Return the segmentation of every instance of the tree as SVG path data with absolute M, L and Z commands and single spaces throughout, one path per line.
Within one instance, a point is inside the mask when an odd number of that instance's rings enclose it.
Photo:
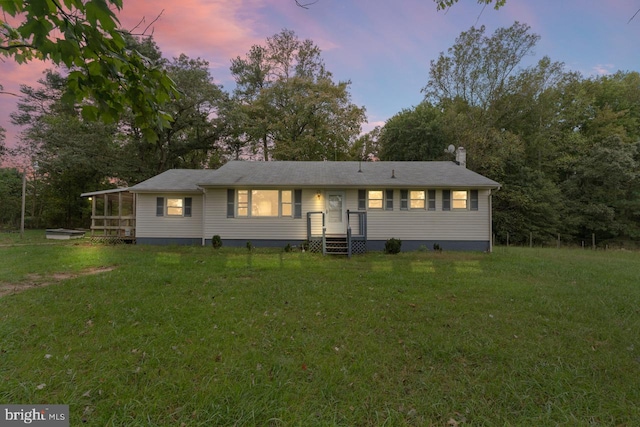
M 156 66 L 137 51 L 126 49 L 124 34 L 111 7 L 119 11 L 122 7 L 122 0 L 91 0 L 37 1 L 7 0 L 0 3 L 0 8 L 4 14 L 10 16 L 15 25 L 7 21 L 0 21 L 0 55 L 13 58 L 18 64 L 34 60 L 46 60 L 69 69 L 68 82 L 63 98 L 68 103 L 82 102 L 82 113 L 84 118 L 93 120 L 99 117 L 108 122 L 113 122 L 127 109 L 131 110 L 138 126 L 149 139 L 156 136 L 152 129 L 169 126 L 170 117 L 161 110 L 160 105 L 173 95 L 177 95 L 171 80 L 161 68 Z
M 426 101 L 411 109 L 405 109 L 388 120 L 380 133 L 380 160 L 400 160 L 407 161 L 422 160 L 439 160 L 443 158 L 444 150 L 447 146 L 442 129 L 442 114 L 440 110 Z
M 436 105 L 446 100 L 460 99 L 472 106 L 476 106 L 486 111 L 491 105 L 506 94 L 510 77 L 512 77 L 523 58 L 530 53 L 541 36 L 529 33 L 530 26 L 516 22 L 510 28 L 498 28 L 491 37 L 485 36 L 485 27 L 473 28 L 460 34 L 446 56 L 442 51 L 437 60 L 431 60 L 428 84 L 422 89 L 426 100 Z
M 124 155 L 118 175 L 128 182 L 138 182 L 172 168 L 200 168 L 208 165 L 212 155 L 217 149 L 216 144 L 221 137 L 223 126 L 219 117 L 219 107 L 227 97 L 220 87 L 214 83 L 209 71 L 209 63 L 199 58 L 192 59 L 183 54 L 170 61 L 162 61 L 163 66 L 182 96 L 163 102 L 162 109 L 171 117 L 172 126 L 168 128 L 162 127 L 152 128 L 156 135 L 152 144 L 147 140 L 133 118 L 129 117 L 121 129 L 126 135 L 124 146 Z M 139 40 L 134 43 L 148 43 L 148 41 Z M 155 45 L 156 55 L 162 56 Z
M 2 209 L 0 209 L 0 226 L 5 226 L 17 228 L 19 224 L 21 213 L 22 176 L 18 170 L 13 168 L 0 168 L 0 200 L 2 200 Z
M 342 159 L 346 157 L 351 143 L 360 132 L 361 124 L 365 119 L 364 108 L 352 104 L 348 90 L 350 82 L 333 82 L 331 73 L 327 71 L 321 58 L 321 50 L 310 40 L 300 41 L 292 30 L 285 30 L 268 38 L 265 46 L 255 45 L 244 58 L 238 57 L 232 60 L 231 70 L 237 85 L 234 94 L 234 110 L 228 112 L 235 122 L 236 127 L 232 132 L 234 142 L 245 141 L 254 153 L 261 152 L 264 160 L 274 159 L 303 160 Z
M 437 10 L 443 10 L 447 9 L 452 6 L 460 0 L 433 0 L 437 5 Z M 494 9 L 498 9 L 506 4 L 506 0 L 477 0 L 478 4 L 490 5 L 490 4 L 495 2 Z
M 20 137 L 18 152 L 28 159 L 34 168 L 35 180 L 38 185 L 38 199 L 41 206 L 35 206 L 35 194 L 33 194 L 32 217 L 39 210 L 43 217 L 34 220 L 43 220 L 47 226 L 62 226 L 66 227 L 87 226 L 88 214 L 86 201 L 78 196 L 83 192 L 112 187 L 108 179 L 115 176 L 119 148 L 114 137 L 117 125 L 84 120 L 75 108 L 61 100 L 66 86 L 66 79 L 53 71 L 48 71 L 41 82 L 42 88 L 32 88 L 24 85 L 21 89 L 23 96 L 18 104 L 18 111 L 12 114 L 12 122 L 25 127 Z

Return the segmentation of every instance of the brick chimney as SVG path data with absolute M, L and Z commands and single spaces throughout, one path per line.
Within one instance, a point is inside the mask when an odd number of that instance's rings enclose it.
M 466 168 L 466 150 L 462 147 L 458 147 L 456 151 L 456 162 L 457 164 Z

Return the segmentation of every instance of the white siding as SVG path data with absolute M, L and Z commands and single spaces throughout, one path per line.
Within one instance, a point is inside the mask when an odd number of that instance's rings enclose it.
M 202 195 L 197 194 L 177 193 L 166 194 L 164 193 L 150 194 L 138 193 L 137 197 L 136 214 L 136 237 L 143 238 L 201 238 L 202 232 Z M 156 203 L 157 197 L 164 197 L 166 202 L 166 198 L 177 198 L 192 197 L 192 216 L 188 217 L 156 216 Z
M 436 190 L 436 211 L 420 210 L 400 211 L 400 190 L 394 189 L 394 211 L 367 209 L 367 239 L 372 240 L 386 240 L 393 237 L 403 240 L 482 241 L 490 241 L 489 190 L 478 190 L 478 211 L 442 211 L 442 190 Z M 206 195 L 206 216 L 204 236 L 208 240 L 214 235 L 219 235 L 223 239 L 261 240 L 306 240 L 307 212 L 316 211 L 325 211 L 324 191 L 319 198 L 316 189 L 303 189 L 302 194 L 302 218 L 227 218 L 227 189 L 208 189 Z M 345 190 L 347 210 L 358 211 L 358 189 Z M 150 214 L 155 216 L 155 203 Z M 194 198 L 194 209 L 197 204 Z
M 390 238 L 397 238 L 403 240 L 429 240 L 486 241 L 490 240 L 489 213 L 489 190 L 478 190 L 478 211 L 462 210 L 442 211 L 442 191 L 436 191 L 436 211 L 420 210 L 400 210 L 400 190 L 394 190 L 394 202 L 393 211 L 367 209 L 367 239 L 372 240 L 386 240 Z
M 303 240 L 307 238 L 307 212 L 324 210 L 324 200 L 317 197 L 317 190 L 306 189 L 302 190 L 302 218 L 296 219 L 292 217 L 254 218 L 227 218 L 227 189 L 208 189 L 206 193 L 206 204 L 205 239 L 211 239 L 213 235 L 218 235 L 223 239 L 259 240 L 263 239 L 272 240 Z M 288 191 L 294 188 L 287 188 Z

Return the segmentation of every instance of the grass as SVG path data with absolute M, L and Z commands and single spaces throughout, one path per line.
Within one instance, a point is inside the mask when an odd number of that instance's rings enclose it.
M 634 425 L 640 417 L 640 319 L 639 254 L 635 252 L 597 252 L 578 250 L 498 248 L 494 254 L 414 252 L 393 256 L 376 253 L 345 259 L 306 253 L 261 250 L 134 246 L 93 246 L 68 241 L 56 245 L 1 246 L 0 284 L 51 283 L 0 298 L 0 402 L 70 404 L 71 425 L 294 425 L 449 426 L 462 425 Z M 94 273 L 96 267 L 116 267 L 112 271 Z

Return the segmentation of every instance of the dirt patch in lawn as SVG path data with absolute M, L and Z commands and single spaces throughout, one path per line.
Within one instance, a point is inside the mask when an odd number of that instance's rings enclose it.
M 96 267 L 83 270 L 76 272 L 68 272 L 54 273 L 50 275 L 31 274 L 26 277 L 26 279 L 20 282 L 11 283 L 5 282 L 0 282 L 0 297 L 21 292 L 28 289 L 46 286 L 58 283 L 65 280 L 83 276 L 98 274 L 111 271 L 115 269 L 115 266 L 108 266 L 106 267 Z

